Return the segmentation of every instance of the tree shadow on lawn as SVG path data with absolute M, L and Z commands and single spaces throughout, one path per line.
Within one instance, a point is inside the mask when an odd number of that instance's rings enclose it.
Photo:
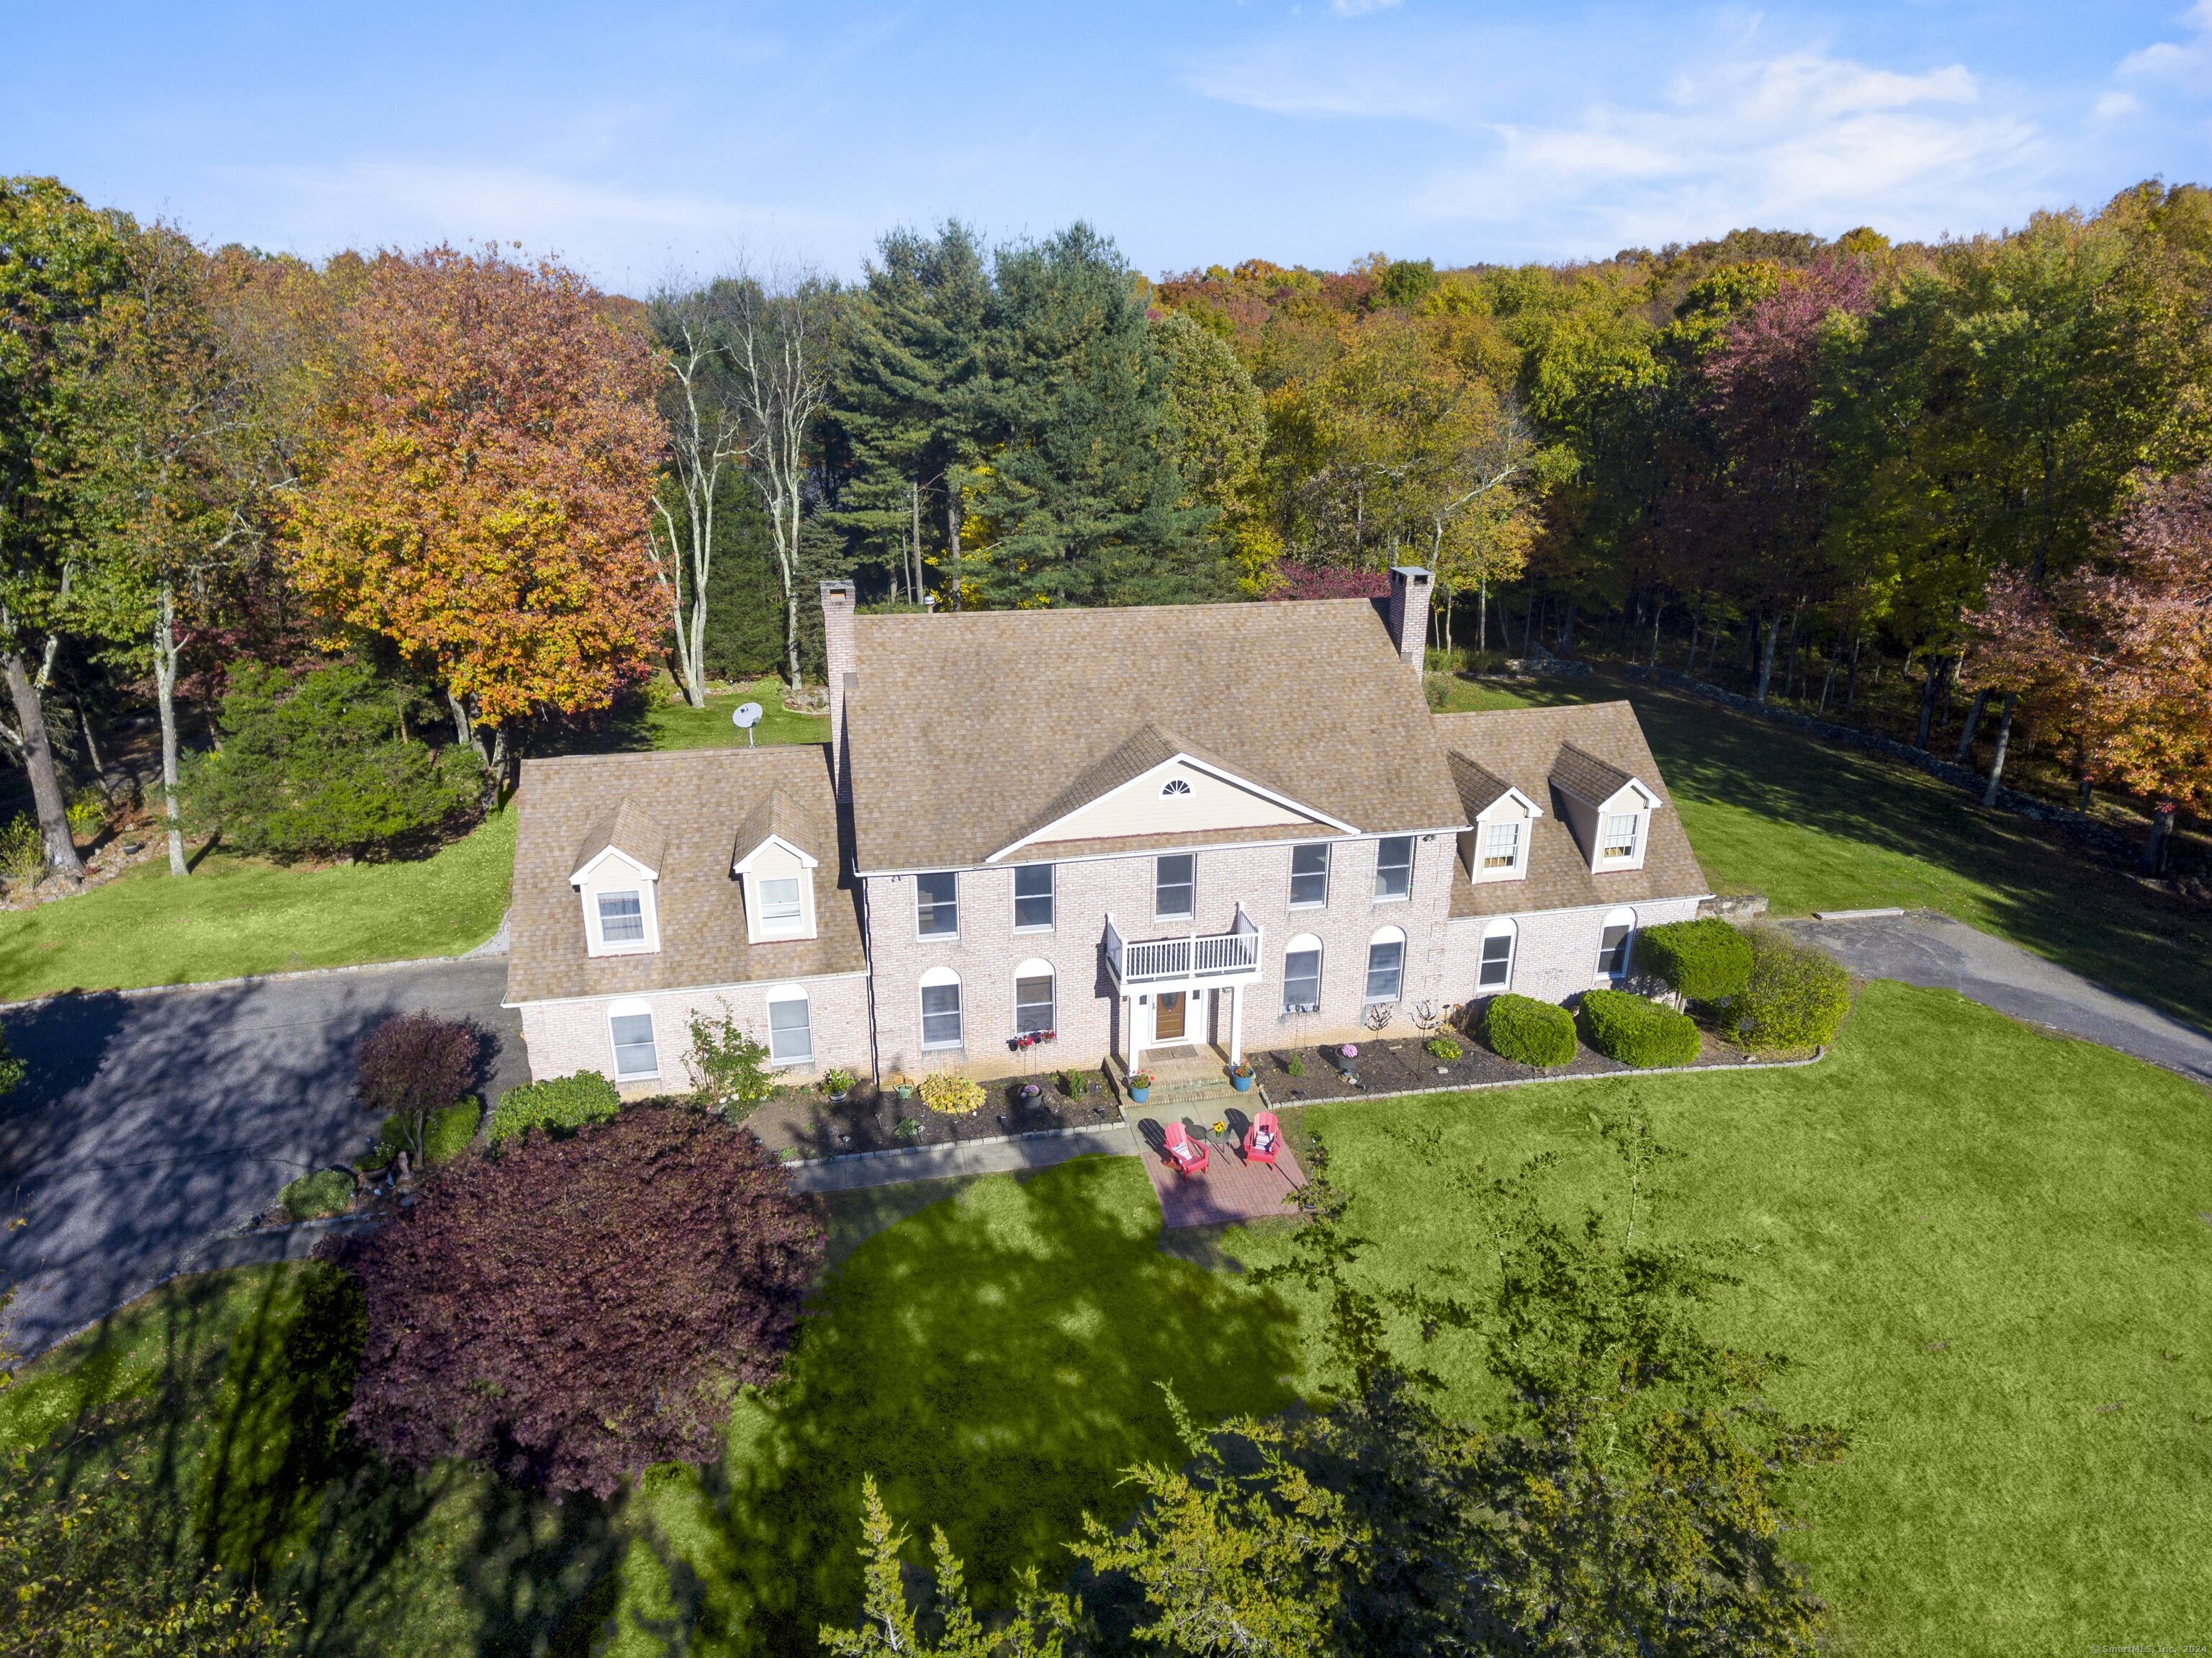
M 1531 701 L 1553 706 L 1623 698 L 1632 701 L 1670 787 L 1689 800 L 1740 810 L 1786 828 L 1811 831 L 1925 865 L 1977 891 L 1987 913 L 1960 919 L 1991 922 L 2015 942 L 2107 987 L 2212 1031 L 2212 929 L 2168 899 L 2138 889 L 2124 873 L 2102 866 L 2057 828 L 1981 807 L 1972 795 L 1873 753 L 1834 747 L 1685 693 L 1601 678 L 1566 687 L 1544 686 L 1524 692 Z M 1709 876 L 1767 890 L 1787 911 L 1792 881 L 1810 881 L 1814 905 L 1936 904 L 1942 899 L 1902 870 L 1893 880 L 1855 871 L 1814 844 L 1761 844 L 1747 858 L 1707 828 L 1698 849 Z
M 1133 1160 L 1085 1156 L 1028 1178 L 993 1177 L 869 1240 L 826 1285 L 776 1388 L 739 1403 L 723 1463 L 707 1471 L 655 1470 L 633 1512 L 641 1535 L 628 1563 L 617 1652 L 816 1653 L 818 1624 L 852 1624 L 860 1602 L 859 1521 L 861 1476 L 874 1473 L 892 1514 L 918 1534 L 910 1557 L 924 1560 L 929 1526 L 942 1525 L 984 1606 L 1005 1604 L 1017 1570 L 1034 1564 L 1048 1584 L 1065 1579 L 1074 1563 L 1060 1545 L 1079 1533 L 1085 1510 L 1117 1524 L 1133 1509 L 1121 1474 L 1138 1460 L 1182 1461 L 1158 1383 L 1170 1382 L 1200 1421 L 1287 1407 L 1297 1361 L 1294 1317 L 1273 1295 L 1160 1253 L 1158 1201 Z

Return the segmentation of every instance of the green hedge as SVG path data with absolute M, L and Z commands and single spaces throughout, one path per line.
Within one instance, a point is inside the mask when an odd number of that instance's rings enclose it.
M 1563 1006 L 1509 992 L 1490 998 L 1484 1010 L 1485 1035 L 1493 1051 L 1508 1060 L 1542 1068 L 1553 1068 L 1571 1063 L 1577 1049 L 1573 1016 Z
M 279 1202 L 293 1219 L 303 1221 L 340 1214 L 350 1206 L 355 1192 L 355 1181 L 349 1173 L 337 1169 L 321 1169 L 288 1183 L 280 1194 Z
M 1759 929 L 1749 935 L 1753 962 L 1747 988 L 1723 1008 L 1723 1023 L 1731 1037 L 1748 1046 L 1768 1049 L 1814 1047 L 1830 1042 L 1850 1007 L 1849 979 L 1843 967 L 1824 954 L 1771 929 Z
M 495 1144 L 536 1127 L 554 1134 L 570 1133 L 586 1124 L 608 1120 L 619 1114 L 620 1099 L 613 1083 L 600 1073 L 588 1071 L 514 1088 L 501 1098 L 490 1118 L 489 1141 Z
M 1717 1005 L 1742 992 L 1750 978 L 1753 960 L 1750 942 L 1738 929 L 1722 918 L 1711 917 L 1656 925 L 1636 934 L 1635 962 L 1637 971 L 1654 976 L 1690 1001 Z
M 1585 994 L 1583 1003 L 1583 1020 L 1591 1045 L 1606 1057 L 1639 1069 L 1688 1064 L 1697 1058 L 1700 1045 L 1698 1028 L 1687 1016 L 1630 992 L 1595 990 Z

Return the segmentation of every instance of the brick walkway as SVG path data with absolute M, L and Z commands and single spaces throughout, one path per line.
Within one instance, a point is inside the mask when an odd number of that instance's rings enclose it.
M 1280 1150 L 1277 1165 L 1246 1164 L 1234 1146 L 1240 1145 L 1245 1120 L 1241 1111 L 1230 1119 L 1234 1134 L 1201 1134 L 1195 1121 L 1184 1119 L 1192 1138 L 1207 1144 L 1210 1161 L 1203 1176 L 1187 1179 L 1177 1173 L 1164 1157 L 1164 1119 L 1133 1107 L 1129 1115 L 1140 1146 L 1140 1155 L 1161 1203 L 1165 1228 L 1182 1228 L 1297 1214 L 1296 1207 L 1285 1200 L 1304 1181 L 1304 1173 L 1286 1145 Z

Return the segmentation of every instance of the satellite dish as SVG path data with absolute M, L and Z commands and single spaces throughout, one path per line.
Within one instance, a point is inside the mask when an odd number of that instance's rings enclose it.
M 752 729 L 760 721 L 763 716 L 763 708 L 758 703 L 748 702 L 738 705 L 732 712 L 732 722 L 738 728 L 746 731 L 749 747 L 754 746 Z

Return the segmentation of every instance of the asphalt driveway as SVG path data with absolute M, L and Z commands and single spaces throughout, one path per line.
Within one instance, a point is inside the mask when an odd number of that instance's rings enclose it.
M 9 1040 L 29 1070 L 25 1085 L 0 1106 L 0 1222 L 11 1222 L 0 1234 L 0 1271 L 18 1286 L 9 1331 L 17 1351 L 31 1356 L 194 1262 L 211 1239 L 270 1208 L 283 1185 L 304 1172 L 356 1155 L 374 1125 L 351 1099 L 350 1050 L 385 1015 L 417 1009 L 476 1021 L 495 1038 L 488 1081 L 490 1096 L 528 1077 L 518 1016 L 499 1007 L 507 964 L 495 958 L 411 964 L 148 994 L 91 993 L 54 998 L 0 1014 Z
M 1777 924 L 1829 953 L 1859 977 L 1894 978 L 1919 986 L 1948 988 L 2013 1017 L 2117 1049 L 2201 1082 L 2212 1083 L 2212 1038 L 2003 940 L 1937 912 L 1921 911 L 1894 917 L 1787 920 Z

